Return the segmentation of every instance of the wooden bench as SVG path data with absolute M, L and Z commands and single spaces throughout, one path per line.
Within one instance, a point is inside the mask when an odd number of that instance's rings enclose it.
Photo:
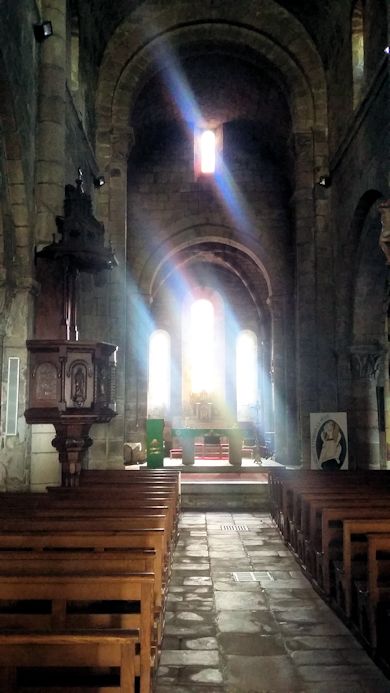
M 390 476 L 385 481 L 374 484 L 362 483 L 360 479 L 354 479 L 345 481 L 338 479 L 312 486 L 310 484 L 302 488 L 296 488 L 294 492 L 289 510 L 289 518 L 292 514 L 292 522 L 295 523 L 305 512 L 305 502 L 310 495 L 327 498 L 347 496 L 352 497 L 357 497 L 365 495 L 370 496 L 380 493 L 383 495 L 390 494 L 390 487 L 388 483 Z
M 87 532 L 83 530 L 68 531 L 63 528 L 55 533 L 48 531 L 34 530 L 30 527 L 23 532 L 0 532 L 0 564 L 3 553 L 16 552 L 28 553 L 34 550 L 42 552 L 55 553 L 59 550 L 70 552 L 89 552 L 92 558 L 95 554 L 101 555 L 107 552 L 123 553 L 129 550 L 146 549 L 152 549 L 155 553 L 154 596 L 156 626 L 162 631 L 167 584 L 163 583 L 164 567 L 164 544 L 163 529 L 145 530 L 107 531 L 101 528 L 97 528 L 92 532 Z
M 0 505 L 0 526 L 5 529 L 18 528 L 26 519 L 34 523 L 40 521 L 44 530 L 44 522 L 61 522 L 70 521 L 74 524 L 82 522 L 86 523 L 109 522 L 111 528 L 116 520 L 119 527 L 126 523 L 131 521 L 131 528 L 147 528 L 162 527 L 166 535 L 167 546 L 171 546 L 174 542 L 174 529 L 172 525 L 173 519 L 168 506 L 150 506 L 145 508 L 134 506 L 127 502 L 125 506 L 119 502 L 113 507 L 104 507 L 95 504 L 85 508 L 82 503 L 70 501 L 58 508 L 57 504 L 43 502 L 37 507 L 30 509 L 28 502 L 19 507 L 5 506 Z M 12 526 L 10 518 L 12 516 Z
M 177 538 L 177 530 L 180 506 L 180 500 L 174 490 L 158 491 L 152 490 L 145 486 L 140 484 L 135 488 L 131 486 L 105 486 L 100 484 L 93 486 L 88 486 L 69 489 L 68 488 L 52 487 L 48 488 L 48 495 L 59 501 L 64 500 L 68 503 L 69 499 L 74 501 L 78 500 L 82 506 L 85 500 L 92 499 L 95 504 L 100 504 L 112 507 L 113 503 L 113 498 L 115 495 L 115 503 L 126 500 L 135 507 L 147 507 L 151 505 L 160 504 L 168 506 L 168 512 L 170 516 L 170 522 L 173 528 L 173 539 Z
M 326 489 L 332 490 L 340 486 L 346 487 L 352 484 L 358 484 L 366 486 L 390 485 L 390 470 L 364 470 L 336 472 L 325 472 L 321 470 L 293 470 L 277 469 L 269 471 L 268 475 L 269 481 L 269 490 L 272 516 L 287 540 L 288 525 L 285 527 L 286 517 L 292 516 L 294 501 L 294 494 L 306 491 Z
M 81 531 L 88 533 L 103 530 L 119 531 L 123 529 L 135 532 L 139 529 L 149 531 L 154 540 L 143 546 L 138 537 L 137 545 L 128 547 L 126 549 L 153 549 L 153 566 L 152 571 L 155 577 L 154 586 L 156 628 L 159 640 L 162 633 L 169 569 L 169 563 L 168 548 L 163 519 L 159 516 L 141 517 L 121 514 L 117 517 L 112 517 L 110 510 L 107 517 L 101 512 L 93 514 L 93 519 L 85 514 L 75 515 L 73 508 L 68 508 L 60 518 L 51 510 L 46 517 L 43 510 L 43 516 L 25 516 L 21 517 L 14 514 L 12 520 L 0 518 L 0 531 L 4 534 L 9 530 L 16 534 L 26 535 L 32 532 L 50 535 L 53 531 L 56 534 L 63 531 L 72 533 L 73 540 L 69 539 L 68 548 L 74 551 L 80 548 L 77 542 Z M 161 534 L 156 534 L 156 530 L 161 530 Z M 113 548 L 110 544 L 108 548 Z M 134 571 L 138 568 L 134 566 Z
M 83 632 L 55 631 L 49 633 L 31 632 L 16 633 L 4 631 L 0 632 L 0 688 L 3 693 L 16 693 L 22 689 L 18 684 L 17 673 L 27 668 L 34 670 L 36 686 L 31 680 L 31 671 L 28 677 L 28 691 L 34 690 L 38 693 L 61 693 L 61 691 L 70 691 L 68 685 L 64 684 L 64 670 L 86 668 L 94 670 L 90 685 L 84 678 L 79 689 L 72 686 L 72 690 L 86 693 L 90 690 L 104 692 L 135 693 L 135 650 L 139 637 L 139 633 L 131 630 L 114 630 L 105 632 L 89 630 Z M 110 682 L 109 687 L 96 677 L 97 669 L 115 667 L 119 669 L 119 681 L 117 685 Z M 58 669 L 57 677 L 53 683 L 53 667 Z M 44 668 L 43 676 L 37 681 L 37 673 Z M 52 672 L 49 684 L 47 674 L 48 668 Z
M 335 569 L 336 591 L 336 597 L 338 606 L 348 618 L 352 618 L 352 581 L 367 581 L 368 551 L 368 534 L 380 534 L 385 533 L 390 534 L 390 507 L 388 519 L 373 519 L 369 518 L 349 520 L 344 519 L 343 526 L 342 561 L 336 563 Z
M 368 497 L 390 496 L 390 490 L 382 487 L 378 489 L 367 487 L 361 488 L 360 484 L 342 485 L 331 485 L 328 487 L 308 490 L 296 491 L 294 495 L 293 512 L 293 517 L 288 518 L 290 542 L 293 549 L 302 557 L 301 547 L 302 545 L 302 535 L 306 539 L 311 518 L 310 511 L 312 502 L 324 500 L 324 504 L 332 499 L 339 500 L 344 498 L 348 502 L 349 499 Z
M 309 567 L 314 574 L 315 568 L 310 565 L 312 561 L 318 538 L 322 530 L 321 519 L 322 510 L 327 507 L 356 508 L 356 506 L 367 507 L 381 507 L 386 506 L 390 499 L 390 495 L 386 492 L 382 493 L 374 493 L 369 490 L 358 493 L 339 490 L 341 491 L 325 494 L 304 494 L 302 498 L 301 515 L 300 526 L 296 526 L 296 535 L 297 553 L 301 561 Z
M 383 639 L 379 644 L 377 626 L 380 615 L 380 610 L 385 604 L 388 609 L 390 600 L 390 534 L 368 534 L 368 562 L 367 571 L 368 581 L 358 582 L 356 584 L 359 618 L 359 627 L 361 635 L 367 640 L 373 653 L 378 649 L 378 643 L 383 651 Z M 390 658 L 388 650 L 388 633 L 386 633 L 387 657 L 387 663 L 390 664 Z
M 343 522 L 348 519 L 358 519 L 363 517 L 375 519 L 379 518 L 388 519 L 389 513 L 388 503 L 384 503 L 382 507 L 374 507 L 370 504 L 355 505 L 355 507 L 346 507 L 342 505 L 338 507 L 330 507 L 323 508 L 321 515 L 321 534 L 318 538 L 318 543 L 315 547 L 316 568 L 314 576 L 318 584 L 323 590 L 326 595 L 330 595 L 331 591 L 330 577 L 331 575 L 330 569 L 332 561 L 339 560 L 342 553 Z
M 0 575 L 0 632 L 11 629 L 27 630 L 65 630 L 102 629 L 102 636 L 105 628 L 135 630 L 139 632 L 138 649 L 135 656 L 135 673 L 140 676 L 140 693 L 150 693 L 151 685 L 151 643 L 153 623 L 153 576 L 148 573 L 111 575 L 98 573 L 79 575 L 41 575 L 7 576 Z
M 65 493 L 59 489 L 46 495 L 6 494 L 0 500 L 0 553 L 3 558 L 3 579 L 23 579 L 26 574 L 41 579 L 44 572 L 45 577 L 57 579 L 59 574 L 66 575 L 67 579 L 77 579 L 90 577 L 90 573 L 114 577 L 113 570 L 118 570 L 122 577 L 124 569 L 136 577 L 154 566 L 156 579 L 151 573 L 155 610 L 152 604 L 149 645 L 149 661 L 154 623 L 153 613 L 158 614 L 159 636 L 156 643 L 161 644 L 167 576 L 166 568 L 169 562 L 177 524 L 179 503 L 177 474 L 171 483 L 156 487 L 156 477 L 134 484 L 118 482 L 107 484 L 100 475 L 98 483 Z M 115 507 L 111 506 L 115 497 Z
M 174 470 L 83 470 L 80 476 L 80 487 L 102 484 L 107 485 L 117 484 L 126 485 L 148 484 L 151 488 L 164 486 L 168 489 L 171 489 L 179 501 L 181 493 L 181 475 L 180 471 Z

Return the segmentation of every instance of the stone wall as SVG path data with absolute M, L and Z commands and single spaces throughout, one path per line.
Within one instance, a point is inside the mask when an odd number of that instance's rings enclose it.
M 55 230 L 55 216 L 63 211 L 64 185 L 73 182 L 81 165 L 87 190 L 92 194 L 96 216 L 103 221 L 120 258 L 120 268 L 106 277 L 106 285 L 95 287 L 91 277 L 81 278 L 80 335 L 119 343 L 119 417 L 108 427 L 94 427 L 95 446 L 90 453 L 96 465 L 104 466 L 109 459 L 120 462 L 123 438 L 138 437 L 146 405 L 146 376 L 139 369 L 139 343 L 144 350 L 155 317 L 167 322 L 171 294 L 162 292 L 170 262 L 189 268 L 194 253 L 200 253 L 191 276 L 200 278 L 200 264 L 216 268 L 205 280 L 219 284 L 240 319 L 269 335 L 276 390 L 282 402 L 279 424 L 285 439 L 298 431 L 304 464 L 309 464 L 309 412 L 325 410 L 359 410 L 359 416 L 351 425 L 351 445 L 367 444 L 367 466 L 385 465 L 384 446 L 375 437 L 377 410 L 373 395 L 376 386 L 384 387 L 390 409 L 386 355 L 374 378 L 364 386 L 353 379 L 363 358 L 361 350 L 386 349 L 386 262 L 374 246 L 379 232 L 377 203 L 388 197 L 388 58 L 384 53 L 389 23 L 385 0 L 365 2 L 365 75 L 361 102 L 353 107 L 350 22 L 353 3 L 316 0 L 295 2 L 266 0 L 227 0 L 223 3 L 156 0 L 80 3 L 51 0 L 2 1 L 0 32 L 0 111 L 2 156 L 0 190 L 0 348 L 3 428 L 8 356 L 20 357 L 19 436 L 2 441 L 0 486 L 7 477 L 22 485 L 29 483 L 31 446 L 34 459 L 30 482 L 36 487 L 57 482 L 56 454 L 51 451 L 50 431 L 36 428 L 32 439 L 23 419 L 26 396 L 26 338 L 32 335 L 35 314 L 39 307 L 39 278 L 33 266 L 33 243 L 49 243 Z M 192 91 L 208 124 L 223 125 L 224 156 L 233 177 L 225 188 L 194 180 L 191 130 L 194 120 L 188 108 Z M 42 18 L 53 20 L 54 36 L 42 45 L 35 42 L 32 25 Z M 72 64 L 71 30 L 77 22 L 80 39 L 78 65 Z M 177 65 L 167 49 L 167 38 L 182 67 L 185 79 L 177 71 L 174 82 L 166 64 Z M 107 184 L 100 192 L 93 189 L 93 175 L 105 173 Z M 330 188 L 321 188 L 317 183 L 321 174 L 330 175 Z M 77 66 L 77 88 L 70 76 Z M 372 316 L 377 316 L 374 328 L 369 327 Z

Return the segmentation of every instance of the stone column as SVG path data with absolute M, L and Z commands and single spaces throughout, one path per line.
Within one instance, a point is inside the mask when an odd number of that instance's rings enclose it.
M 42 16 L 53 23 L 53 35 L 39 45 L 40 61 L 38 108 L 36 143 L 36 197 L 37 211 L 35 233 L 35 242 L 38 247 L 50 243 L 56 231 L 55 216 L 63 214 L 63 209 L 65 178 L 65 139 L 66 125 L 65 121 L 66 67 L 66 3 L 62 0 L 42 0 Z M 46 286 L 37 302 L 36 322 L 35 326 L 36 334 L 41 338 L 65 338 L 64 325 L 55 320 L 47 320 L 47 314 L 61 315 L 62 299 L 62 287 L 58 277 L 58 267 L 47 261 L 39 260 L 37 279 Z
M 386 264 L 390 267 L 390 198 L 377 206 L 381 217 L 382 228 L 379 240 L 379 244 L 385 255 L 386 259 Z M 389 364 L 389 354 L 387 353 L 385 358 L 384 379 L 385 414 L 385 432 L 386 466 L 390 466 L 390 397 Z M 390 330 L 389 321 L 390 319 L 388 307 L 388 315 L 387 319 L 388 327 L 387 329 Z
M 271 347 L 268 338 L 263 340 L 260 345 L 259 371 L 259 390 L 261 394 L 261 402 L 262 408 L 260 422 L 262 434 L 274 431 L 273 414 L 272 391 L 272 384 L 271 380 L 272 374 L 270 368 L 270 360 Z
M 130 338 L 128 348 L 126 370 L 127 374 L 126 383 L 126 428 L 127 434 L 133 440 L 143 441 L 145 434 L 145 423 L 147 416 L 148 363 L 149 353 L 149 342 L 151 334 L 154 328 L 154 324 L 151 318 L 151 314 L 148 295 L 144 295 L 133 285 L 127 288 L 128 297 L 129 331 Z
M 295 133 L 295 148 L 296 154 L 295 165 L 296 187 L 290 203 L 294 211 L 296 235 L 296 280 L 295 293 L 296 297 L 295 316 L 290 315 L 290 324 L 295 317 L 296 341 L 296 362 L 298 421 L 298 438 L 301 442 L 301 460 L 305 466 L 310 466 L 311 449 L 309 412 L 318 411 L 316 330 L 317 330 L 316 309 L 316 268 L 315 245 L 315 221 L 313 195 L 313 138 L 310 132 Z
M 361 469 L 376 469 L 380 467 L 380 439 L 378 425 L 378 413 L 376 388 L 378 375 L 384 354 L 383 349 L 376 345 L 352 346 L 350 352 L 350 360 L 352 379 L 352 398 L 350 411 L 348 417 L 351 438 L 355 452 L 354 467 Z
M 390 199 L 383 202 L 378 206 L 379 212 L 381 217 L 382 229 L 379 240 L 379 244 L 385 255 L 387 263 L 387 265 L 390 265 Z
M 291 308 L 288 297 L 283 296 L 272 296 L 268 301 L 271 309 L 272 331 L 272 378 L 274 405 L 274 424 L 276 460 L 286 465 L 297 464 L 297 430 L 294 409 L 292 379 L 295 361 L 292 336 L 290 327 L 292 316 Z

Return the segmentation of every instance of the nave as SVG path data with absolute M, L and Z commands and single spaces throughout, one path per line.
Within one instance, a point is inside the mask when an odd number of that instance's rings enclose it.
M 249 513 L 185 512 L 181 514 L 179 538 L 174 555 L 166 612 L 166 621 L 161 656 L 154 693 L 283 693 L 389 693 L 390 682 L 376 666 L 351 633 L 317 594 L 284 544 L 268 513 Z

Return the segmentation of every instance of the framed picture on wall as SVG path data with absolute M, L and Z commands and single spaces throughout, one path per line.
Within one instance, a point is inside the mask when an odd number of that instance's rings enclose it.
M 330 412 L 325 413 L 310 413 L 310 420 L 311 450 L 311 469 L 336 470 L 343 470 L 348 469 L 348 447 L 347 424 L 347 417 L 346 412 Z

